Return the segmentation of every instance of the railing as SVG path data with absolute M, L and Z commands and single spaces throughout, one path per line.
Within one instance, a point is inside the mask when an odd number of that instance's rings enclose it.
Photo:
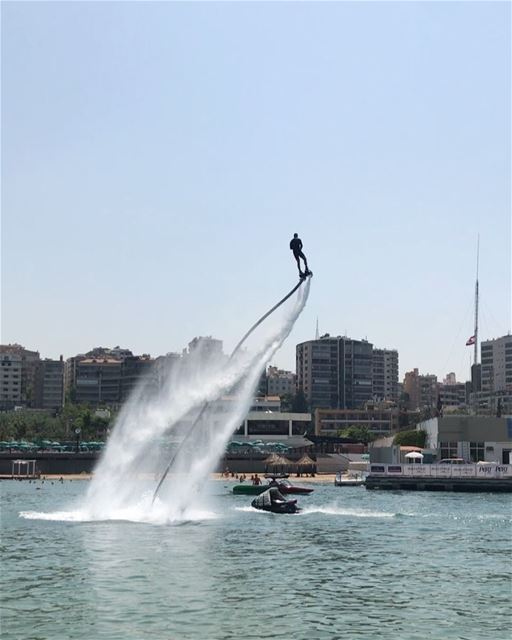
M 512 478 L 512 465 L 448 464 L 370 464 L 370 474 L 377 476 L 396 476 L 419 477 L 444 478 Z

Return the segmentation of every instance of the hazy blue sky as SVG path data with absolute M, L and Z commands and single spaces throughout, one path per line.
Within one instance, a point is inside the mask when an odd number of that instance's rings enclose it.
M 401 375 L 412 367 L 443 377 L 449 370 L 466 379 L 471 351 L 464 343 L 473 332 L 473 303 L 477 233 L 480 239 L 481 339 L 504 335 L 511 327 L 511 153 L 510 6 L 509 2 L 311 3 L 24 3 L 2 2 L 2 342 L 19 342 L 45 357 L 70 356 L 97 346 L 122 346 L 156 355 L 182 348 L 196 334 L 222 338 L 228 352 L 250 324 L 294 284 L 297 270 L 287 244 L 294 231 L 302 237 L 314 276 L 309 303 L 275 364 L 295 368 L 295 344 L 314 337 L 317 316 L 321 333 L 343 334 L 399 350 Z

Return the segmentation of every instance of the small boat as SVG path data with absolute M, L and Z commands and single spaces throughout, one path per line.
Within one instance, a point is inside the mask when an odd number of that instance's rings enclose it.
M 233 494 L 244 495 L 258 495 L 262 493 L 267 490 L 270 486 L 264 484 L 256 485 L 249 483 L 242 484 L 238 484 L 233 487 Z
M 240 484 L 233 486 L 233 493 L 241 495 L 258 495 L 269 489 L 269 487 L 276 486 L 283 495 L 292 494 L 301 494 L 305 495 L 314 491 L 315 489 L 294 485 L 288 480 L 288 474 L 268 474 L 264 477 L 270 481 L 266 485 Z
M 269 486 L 277 486 L 282 494 L 304 494 L 306 495 L 312 493 L 315 489 L 294 485 L 288 480 L 285 478 L 277 480 L 272 480 L 269 482 Z
M 251 506 L 256 509 L 282 514 L 289 513 L 296 513 L 300 511 L 296 500 L 287 500 L 279 491 L 277 487 L 273 486 L 268 489 L 255 498 L 251 503 Z
M 365 486 L 366 479 L 362 474 L 352 473 L 344 473 L 340 472 L 335 475 L 334 485 L 337 486 L 349 487 L 358 486 Z

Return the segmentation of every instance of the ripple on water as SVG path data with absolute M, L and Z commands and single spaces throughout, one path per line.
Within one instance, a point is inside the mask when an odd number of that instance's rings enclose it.
M 59 485 L 38 493 L 19 483 L 6 483 L 2 488 L 2 575 L 3 633 L 5 638 L 132 640 L 255 638 L 317 639 L 348 638 L 397 639 L 505 638 L 510 624 L 510 576 L 502 560 L 510 555 L 510 499 L 505 496 L 464 496 L 397 493 L 393 495 L 319 485 L 311 496 L 298 498 L 303 513 L 281 517 L 251 509 L 248 497 L 227 495 L 229 488 L 213 487 L 226 493 L 194 519 L 177 523 L 151 521 L 151 515 L 140 514 L 137 521 L 118 519 L 95 522 L 80 516 L 79 499 L 83 484 Z

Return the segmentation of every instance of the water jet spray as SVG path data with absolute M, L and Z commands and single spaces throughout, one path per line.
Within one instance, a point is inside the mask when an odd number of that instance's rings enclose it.
M 248 338 L 260 324 L 283 304 L 297 291 L 306 280 L 303 276 L 299 281 L 284 297 L 254 323 L 241 339 L 235 347 L 229 358 L 228 362 L 231 361 Z M 172 457 L 162 475 L 154 492 L 152 500 L 153 505 L 159 491 L 169 472 L 176 458 L 179 454 L 187 440 L 191 435 L 199 423 L 210 403 L 206 401 L 185 437 L 180 444 Z M 309 279 L 312 275 L 310 271 Z

